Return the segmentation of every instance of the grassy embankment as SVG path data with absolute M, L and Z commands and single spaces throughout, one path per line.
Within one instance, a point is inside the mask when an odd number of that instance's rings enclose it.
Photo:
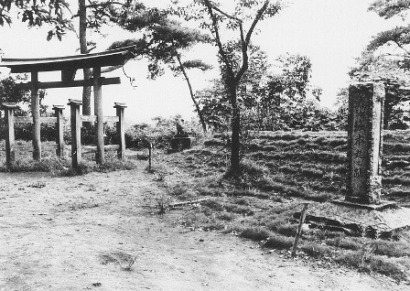
M 228 160 L 224 141 L 219 137 L 208 139 L 196 147 L 177 154 L 163 156 L 170 170 L 165 176 L 164 183 L 174 200 L 194 200 L 206 197 L 210 199 L 190 207 L 185 207 L 182 222 L 185 226 L 207 230 L 218 230 L 252 240 L 258 241 L 261 247 L 281 250 L 286 253 L 291 249 L 299 220 L 294 218 L 294 214 L 300 211 L 304 202 L 310 202 L 308 213 L 327 206 L 332 199 L 343 199 L 345 194 L 346 158 L 347 141 L 345 132 L 320 132 L 318 133 L 263 133 L 250 139 L 247 143 L 243 160 L 244 168 L 244 175 L 237 180 L 224 177 Z M 378 272 L 399 280 L 405 280 L 409 277 L 410 263 L 409 231 L 403 231 L 390 240 L 367 238 L 364 233 L 360 236 L 351 236 L 346 232 L 339 232 L 320 228 L 305 229 L 300 244 L 299 257 L 309 257 L 332 263 L 342 264 L 368 272 Z M 383 164 L 383 198 L 399 201 L 401 206 L 407 206 L 410 201 L 410 158 L 410 133 L 404 132 L 385 132 Z

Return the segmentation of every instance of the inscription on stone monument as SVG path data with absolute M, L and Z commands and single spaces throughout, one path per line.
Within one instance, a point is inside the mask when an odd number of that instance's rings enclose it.
M 353 202 L 371 204 L 376 204 L 380 202 L 381 181 L 380 164 L 380 157 L 382 149 L 381 143 L 383 98 L 385 93 L 383 85 L 367 84 L 352 85 L 349 89 L 349 113 L 348 136 L 348 166 L 347 189 L 346 200 Z

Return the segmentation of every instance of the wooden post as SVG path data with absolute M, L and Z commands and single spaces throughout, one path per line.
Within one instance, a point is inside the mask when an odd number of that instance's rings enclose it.
M 150 142 L 148 142 L 149 159 L 149 163 L 148 170 L 150 173 L 152 170 L 152 154 L 153 144 Z
M 294 257 L 295 257 L 297 248 L 297 245 L 302 232 L 302 227 L 306 217 L 306 212 L 308 208 L 309 203 L 304 203 L 304 204 L 303 208 L 301 212 L 300 219 L 298 227 L 297 232 L 293 246 L 291 256 Z
M 104 154 L 104 127 L 103 112 L 102 91 L 102 87 L 100 78 L 101 76 L 101 67 L 94 67 L 93 71 L 94 85 L 94 111 L 97 118 L 96 131 L 97 150 L 96 155 L 96 161 L 99 165 L 105 162 Z
M 116 113 L 119 119 L 117 123 L 117 137 L 119 141 L 119 148 L 117 152 L 118 159 L 124 159 L 125 153 L 125 139 L 124 118 L 124 110 L 127 106 L 123 103 L 115 103 Z
M 83 103 L 79 100 L 75 100 L 69 99 L 69 103 L 68 104 L 71 108 L 71 135 L 72 139 L 71 144 L 72 149 L 71 152 L 72 160 L 72 164 L 73 168 L 77 168 L 81 161 L 81 127 L 82 121 L 81 123 L 80 107 Z
M 56 137 L 57 148 L 56 153 L 59 158 L 62 158 L 64 155 L 64 123 L 63 114 L 64 106 L 62 105 L 53 105 L 53 108 L 55 112 L 55 115 L 57 119 L 57 139 Z
M 14 110 L 19 108 L 16 103 L 15 103 L 9 102 L 11 103 L 3 103 L 2 106 L 5 110 L 6 118 L 7 122 L 6 127 L 7 125 L 6 142 L 6 160 L 7 168 L 10 169 L 12 164 L 13 161 L 14 163 L 15 155 L 15 143 L 14 122 Z
M 31 106 L 33 121 L 32 133 L 33 155 L 33 160 L 41 160 L 41 132 L 40 109 L 40 105 L 38 87 L 38 71 L 31 71 Z

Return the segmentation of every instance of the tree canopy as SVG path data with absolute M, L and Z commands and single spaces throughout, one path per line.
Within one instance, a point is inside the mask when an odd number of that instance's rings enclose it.
M 385 117 L 385 121 L 384 128 L 396 127 L 398 123 L 404 125 L 402 118 L 402 110 L 400 104 L 405 101 L 409 101 L 409 95 L 407 90 L 400 90 L 400 86 L 410 87 L 410 77 L 409 73 L 410 67 L 410 25 L 402 25 L 379 33 L 371 40 L 362 54 L 357 60 L 357 64 L 349 73 L 350 77 L 354 80 L 362 82 L 383 82 L 386 86 Z M 410 10 L 410 1 L 406 0 L 397 0 L 393 1 L 377 0 L 370 5 L 369 10 L 376 13 L 381 17 L 388 19 L 394 17 L 400 17 L 405 21 Z

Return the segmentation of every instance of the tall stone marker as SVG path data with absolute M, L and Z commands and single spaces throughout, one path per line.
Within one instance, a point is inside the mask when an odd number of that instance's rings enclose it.
M 348 149 L 347 153 L 348 161 L 347 192 L 346 197 L 346 201 L 359 204 L 380 204 L 380 200 L 382 184 L 381 171 L 382 137 L 385 88 L 383 84 L 363 83 L 360 83 L 350 86 L 349 91 L 348 139 Z

